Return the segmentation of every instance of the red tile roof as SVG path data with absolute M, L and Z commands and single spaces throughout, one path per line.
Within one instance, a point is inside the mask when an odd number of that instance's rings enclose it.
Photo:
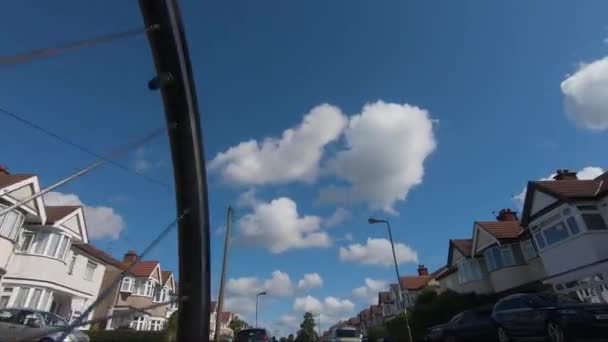
M 451 242 L 454 246 L 456 248 L 466 257 L 471 255 L 472 246 L 473 240 L 471 239 L 452 239 Z
M 518 221 L 489 221 L 487 222 L 476 222 L 478 225 L 501 242 L 508 241 L 517 240 L 524 230 Z
M 116 259 L 107 253 L 97 248 L 91 244 L 79 243 L 73 243 L 72 246 L 89 255 L 94 257 L 101 261 L 114 266 L 120 269 L 124 270 L 122 262 Z
M 365 320 L 369 317 L 370 313 L 370 310 L 368 309 L 364 309 L 360 311 L 359 316 L 364 320 Z
M 608 182 L 605 181 L 606 175 L 602 175 L 594 180 L 570 180 L 548 181 L 538 181 L 534 182 L 538 188 L 545 190 L 550 193 L 566 198 L 591 198 L 604 193 L 608 190 Z
M 81 207 L 79 206 L 45 206 L 45 210 L 47 218 L 47 222 L 51 224 L 59 221 Z
M 0 173 L 0 188 L 3 188 L 20 182 L 35 176 L 36 175 L 30 174 L 18 174 L 12 175 L 8 174 Z
M 159 263 L 158 261 L 138 261 L 131 269 L 130 273 L 131 273 L 136 277 L 149 277 Z M 123 261 L 122 263 L 123 267 L 128 268 L 131 264 Z
M 424 288 L 427 284 L 433 278 L 430 276 L 405 276 L 400 278 L 401 286 L 406 289 L 409 290 L 418 290 Z
M 444 269 L 435 276 L 434 279 L 439 280 L 444 278 L 456 272 L 458 268 L 454 267 L 445 267 L 445 269 Z

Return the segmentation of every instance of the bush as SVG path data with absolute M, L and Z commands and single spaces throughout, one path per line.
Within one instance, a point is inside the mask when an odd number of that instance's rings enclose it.
M 84 331 L 90 338 L 90 342 L 124 342 L 142 342 L 146 341 L 155 342 L 166 342 L 167 340 L 165 333 L 161 332 L 135 331 L 136 330 L 100 330 L 96 331 Z
M 372 341 L 374 342 L 381 338 L 388 336 L 388 334 L 387 330 L 385 326 L 378 326 L 374 327 L 370 327 L 367 332 L 368 336 L 368 341 Z

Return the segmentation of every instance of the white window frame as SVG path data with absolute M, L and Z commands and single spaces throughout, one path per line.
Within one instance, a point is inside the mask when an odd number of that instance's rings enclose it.
M 77 255 L 75 254 L 73 254 L 68 265 L 68 275 L 73 275 L 75 265 L 77 257 Z
M 98 264 L 90 260 L 87 260 L 87 262 L 83 278 L 88 281 L 92 281 L 96 270 L 98 266 Z
M 131 277 L 124 277 L 121 284 L 120 291 L 121 292 L 125 292 L 132 293 L 134 288 L 135 279 Z
M 520 244 L 522 252 L 523 255 L 525 260 L 528 261 L 538 256 L 538 255 L 535 248 L 533 242 L 532 244 L 532 239 L 523 240 Z
M 0 216 L 0 236 L 4 237 L 12 241 L 14 241 L 18 238 L 20 230 L 23 224 L 24 220 L 24 216 L 20 213 L 14 210 Z M 7 225 L 8 219 L 10 217 L 15 219 L 10 225 Z M 3 205 L 0 205 L 0 210 L 3 210 L 8 207 Z
M 28 253 L 32 246 L 36 234 L 33 232 L 27 231 L 23 231 L 21 235 L 21 239 L 20 239 L 18 248 L 18 252 L 27 253 Z M 28 237 L 31 239 L 27 242 L 27 246 L 25 246 L 25 242 Z
M 577 206 L 580 213 L 581 220 L 584 225 L 586 231 L 593 232 L 600 232 L 608 230 L 608 223 L 606 219 L 602 213 L 599 209 L 598 205 L 594 204 L 581 204 Z M 598 215 L 602 220 L 604 224 L 605 229 L 590 229 L 585 220 L 583 215 Z M 582 208 L 584 207 L 594 207 L 592 208 Z
M 504 245 L 500 246 L 500 253 L 503 263 L 503 267 L 506 267 L 513 266 L 517 265 L 517 261 L 515 259 L 514 252 L 513 254 L 512 244 L 506 244 L 508 245 Z M 508 260 L 509 262 L 506 261 Z

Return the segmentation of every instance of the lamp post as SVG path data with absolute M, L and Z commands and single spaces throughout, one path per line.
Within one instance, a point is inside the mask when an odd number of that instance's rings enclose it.
M 255 318 L 255 326 L 257 329 L 258 325 L 258 306 L 259 296 L 262 296 L 267 294 L 266 291 L 263 291 L 256 294 L 256 301 Z
M 404 290 L 400 280 L 400 276 L 395 251 L 391 228 L 389 221 L 385 219 L 369 218 L 367 223 L 372 224 L 385 223 L 387 227 L 394 261 L 394 265 L 397 278 L 397 282 L 399 289 L 398 300 L 404 311 L 405 321 L 407 329 L 408 337 L 408 342 L 412 342 L 412 338 L 409 323 L 407 316 L 407 308 L 403 299 L 403 294 Z

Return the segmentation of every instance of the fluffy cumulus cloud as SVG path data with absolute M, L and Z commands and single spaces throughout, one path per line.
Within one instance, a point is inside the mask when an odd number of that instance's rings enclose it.
M 376 304 L 378 299 L 378 293 L 388 288 L 387 282 L 382 280 L 377 280 L 370 278 L 365 278 L 365 286 L 358 287 L 352 290 L 352 293 L 355 298 L 362 300 L 370 304 Z
M 316 107 L 304 116 L 303 120 L 297 127 L 285 130 L 280 138 L 267 138 L 262 141 L 251 140 L 243 142 L 216 155 L 209 165 L 211 170 L 219 172 L 227 183 L 241 185 L 255 185 L 284 183 L 294 181 L 312 181 L 318 176 L 319 164 L 323 154 L 325 146 L 338 138 L 346 125 L 347 120 L 338 107 L 324 104 Z
M 600 131 L 608 129 L 608 101 L 605 100 L 608 96 L 608 56 L 588 64 L 582 64 L 576 72 L 564 80 L 561 84 L 561 90 L 563 94 L 566 113 L 577 125 L 591 130 Z
M 368 238 L 367 243 L 365 244 L 352 244 L 346 247 L 340 247 L 339 252 L 340 261 L 354 262 L 362 264 L 389 266 L 394 264 L 390 243 L 388 239 L 378 238 L 380 239 Z M 410 262 L 414 263 L 418 262 L 417 252 L 407 245 L 400 243 L 395 243 L 395 252 L 398 264 Z
M 334 322 L 344 318 L 351 314 L 355 306 L 354 303 L 347 299 L 342 299 L 331 296 L 326 297 L 323 301 L 309 295 L 304 297 L 299 297 L 294 300 L 293 309 L 298 312 L 305 312 L 320 313 L 322 323 L 323 322 Z
M 577 172 L 577 178 L 582 180 L 586 180 L 593 179 L 597 177 L 602 174 L 605 170 L 600 167 L 591 166 L 587 166 Z M 525 186 L 521 192 L 513 196 L 513 200 L 521 207 L 522 207 L 524 203 L 527 190 Z M 539 179 L 539 181 L 553 180 L 553 177 L 557 174 L 554 172 L 549 175 L 550 176 L 544 177 Z
M 125 223 L 123 219 L 113 208 L 105 206 L 92 206 L 84 204 L 77 195 L 73 194 L 58 192 L 50 192 L 43 196 L 46 205 L 69 205 L 82 206 L 84 211 L 85 219 L 87 226 L 88 235 L 90 239 L 101 239 L 105 238 L 114 239 L 118 239 L 122 231 L 125 227 Z
M 301 280 L 299 280 L 297 287 L 299 291 L 305 291 L 314 288 L 322 287 L 323 283 L 323 279 L 321 277 L 318 273 L 307 273 L 309 274 L 305 274 Z
M 371 208 L 394 212 L 393 208 L 395 201 L 404 200 L 412 187 L 421 183 L 424 175 L 424 161 L 437 148 L 433 130 L 433 121 L 426 110 L 406 104 L 387 103 L 379 101 L 365 106 L 360 114 L 352 116 L 344 132 L 346 146 L 327 162 L 327 171 L 351 184 L 347 187 L 329 187 L 321 191 L 320 197 L 321 201 L 346 202 L 364 202 L 369 204 Z
M 332 244 L 329 235 L 320 229 L 322 220 L 319 216 L 302 216 L 298 213 L 296 203 L 288 197 L 281 197 L 268 202 L 260 202 L 254 203 L 252 212 L 243 216 L 238 222 L 242 241 L 264 247 L 277 254 L 292 249 L 315 247 L 327 247 Z

